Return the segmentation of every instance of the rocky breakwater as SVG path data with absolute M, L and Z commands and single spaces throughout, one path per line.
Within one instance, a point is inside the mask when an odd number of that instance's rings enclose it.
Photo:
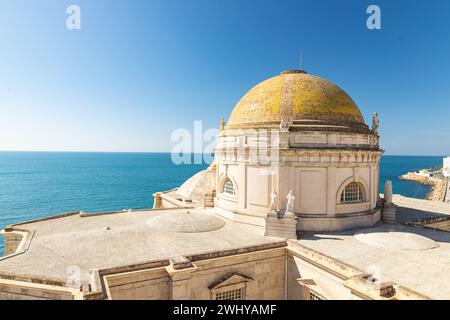
M 438 201 L 443 202 L 445 201 L 447 186 L 447 180 L 439 178 L 422 176 L 417 174 L 413 172 L 408 173 L 403 175 L 399 177 L 400 179 L 412 181 L 423 184 L 432 186 L 432 191 L 427 195 L 426 199 L 434 201 Z

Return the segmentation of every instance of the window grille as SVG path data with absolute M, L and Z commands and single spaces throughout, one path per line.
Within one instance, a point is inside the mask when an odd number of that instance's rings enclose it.
M 226 179 L 223 186 L 223 192 L 231 195 L 235 195 L 235 190 L 233 182 L 228 178 L 226 178 Z
M 361 187 L 359 183 L 354 182 L 350 182 L 344 189 L 341 195 L 341 202 L 346 203 L 358 202 L 362 202 L 363 200 L 363 192 Z
M 244 288 L 240 288 L 240 289 L 225 291 L 216 293 L 216 300 L 244 300 Z
M 326 300 L 323 297 L 312 291 L 311 290 L 309 294 L 310 296 L 310 300 Z

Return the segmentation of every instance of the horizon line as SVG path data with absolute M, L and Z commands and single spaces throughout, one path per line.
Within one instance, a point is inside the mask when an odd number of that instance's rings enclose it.
M 148 153 L 171 154 L 171 151 L 113 151 L 105 151 L 99 150 L 95 151 L 81 150 L 0 150 L 0 153 L 4 153 L 9 152 L 11 153 L 15 152 L 20 153 L 27 153 L 25 152 L 34 153 Z M 395 156 L 416 157 L 446 157 L 449 155 L 443 154 L 385 154 L 382 156 Z M 188 154 L 207 154 L 209 153 L 195 152 L 191 152 Z

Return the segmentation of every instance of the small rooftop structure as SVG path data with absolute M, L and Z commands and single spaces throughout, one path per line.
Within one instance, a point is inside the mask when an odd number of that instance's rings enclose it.
M 450 177 L 450 156 L 448 156 L 443 159 L 443 173 L 444 177 Z

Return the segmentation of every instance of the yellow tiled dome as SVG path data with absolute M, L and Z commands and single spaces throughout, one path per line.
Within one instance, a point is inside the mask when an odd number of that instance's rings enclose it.
M 303 127 L 313 127 L 326 130 L 327 127 L 339 127 L 361 131 L 369 130 L 358 107 L 347 93 L 333 83 L 319 77 L 307 74 L 304 70 L 291 70 L 261 82 L 244 95 L 234 108 L 227 124 L 227 128 L 268 126 L 280 124 L 282 118 L 289 117 L 293 120 L 293 124 Z

